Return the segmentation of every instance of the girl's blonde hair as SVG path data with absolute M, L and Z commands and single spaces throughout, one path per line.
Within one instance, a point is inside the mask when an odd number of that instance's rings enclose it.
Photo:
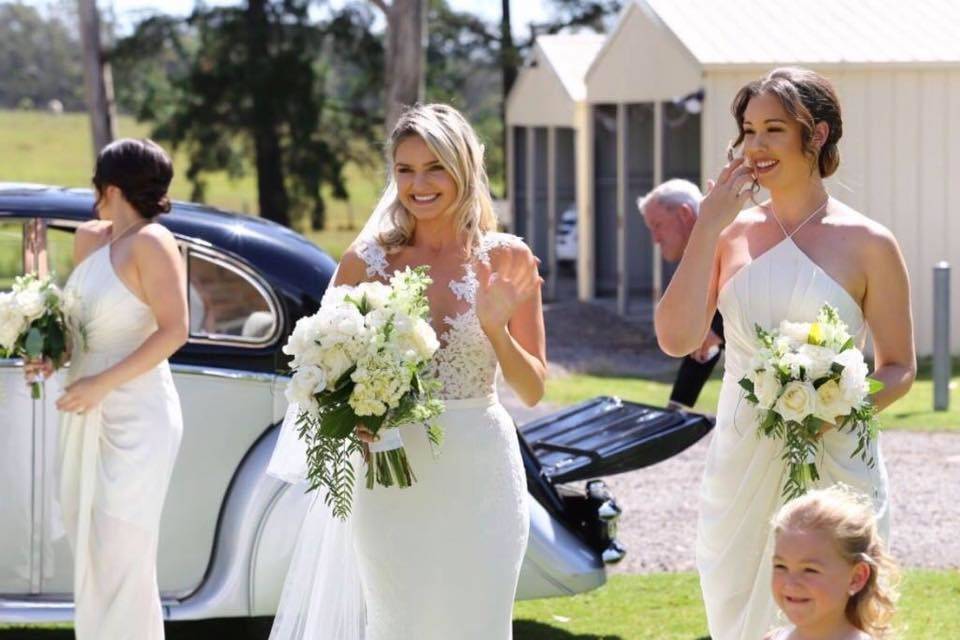
M 388 184 L 374 214 L 383 222 L 375 235 L 379 244 L 389 252 L 410 243 L 414 232 L 416 220 L 399 201 L 394 170 L 395 152 L 401 142 L 413 136 L 420 137 L 455 181 L 457 188 L 457 199 L 453 207 L 459 234 L 467 239 L 469 247 L 477 247 L 484 233 L 496 230 L 497 220 L 493 209 L 484 162 L 484 149 L 470 124 L 456 109 L 444 104 L 417 104 L 405 110 L 401 115 L 391 134 L 386 146 L 386 156 L 388 171 Z
M 898 597 L 899 571 L 878 533 L 872 506 L 868 499 L 841 484 L 829 488 L 813 491 L 784 505 L 775 516 L 772 523 L 775 536 L 785 530 L 822 531 L 830 536 L 844 560 L 852 565 L 863 561 L 869 566 L 870 575 L 864 587 L 848 599 L 845 615 L 852 625 L 877 639 L 889 638 L 892 632 L 891 622 Z

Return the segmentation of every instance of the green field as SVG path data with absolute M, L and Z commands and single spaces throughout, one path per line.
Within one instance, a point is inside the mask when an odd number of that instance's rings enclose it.
M 94 159 L 88 117 L 82 113 L 70 113 L 57 116 L 45 112 L 0 110 L 0 182 L 28 182 L 73 187 L 90 187 Z M 363 225 L 374 205 L 383 186 L 381 168 L 362 168 L 349 164 L 346 170 L 350 199 L 342 201 L 327 197 L 328 223 L 326 231 L 308 230 L 301 220 L 295 225 L 315 242 L 338 257 Z M 257 210 L 256 179 L 251 170 L 244 177 L 233 180 L 224 171 L 207 177 L 206 200 L 208 204 L 237 213 L 255 214 Z M 188 161 L 185 152 L 174 153 L 175 177 L 170 191 L 175 199 L 189 200 L 192 187 L 185 178 Z M 149 135 L 150 127 L 123 115 L 117 122 L 118 136 L 141 137 Z

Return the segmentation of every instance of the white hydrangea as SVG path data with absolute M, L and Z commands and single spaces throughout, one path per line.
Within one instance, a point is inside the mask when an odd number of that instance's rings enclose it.
M 410 375 L 404 364 L 388 357 L 389 351 L 377 354 L 378 356 L 360 362 L 350 378 L 356 383 L 349 399 L 350 405 L 358 416 L 369 415 L 382 415 L 390 408 L 395 408 L 404 394 L 410 390 L 409 382 Z

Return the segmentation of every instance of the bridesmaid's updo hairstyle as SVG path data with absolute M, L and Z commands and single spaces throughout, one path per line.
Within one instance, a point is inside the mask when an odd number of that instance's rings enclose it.
M 828 79 L 810 70 L 793 67 L 776 68 L 760 80 L 752 81 L 741 88 L 733 100 L 731 110 L 738 127 L 738 136 L 732 144 L 734 148 L 740 145 L 744 138 L 744 114 L 748 104 L 753 97 L 764 94 L 770 94 L 776 97 L 790 116 L 802 126 L 802 144 L 804 153 L 810 158 L 811 165 L 817 167 L 820 176 L 825 178 L 836 172 L 840 162 L 838 143 L 842 135 L 841 107 L 835 89 Z M 829 128 L 828 138 L 818 149 L 813 139 L 815 124 L 825 122 Z
M 97 191 L 98 203 L 106 186 L 115 186 L 121 191 L 127 202 L 145 218 L 150 220 L 160 214 L 169 212 L 172 207 L 167 193 L 173 177 L 173 167 L 170 157 L 158 144 L 148 139 L 134 139 L 126 138 L 114 141 L 102 149 L 97 157 L 93 183 Z
M 772 520 L 773 533 L 777 536 L 784 531 L 818 531 L 828 535 L 843 559 L 852 566 L 863 561 L 869 566 L 870 576 L 861 590 L 850 596 L 845 611 L 847 619 L 853 626 L 878 640 L 889 638 L 893 631 L 891 622 L 898 597 L 899 571 L 878 533 L 876 520 L 869 499 L 842 484 L 823 489 L 814 490 L 785 504 Z

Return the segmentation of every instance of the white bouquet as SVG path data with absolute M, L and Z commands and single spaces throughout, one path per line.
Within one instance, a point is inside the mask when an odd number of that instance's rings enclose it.
M 19 357 L 32 360 L 49 359 L 57 369 L 61 366 L 68 356 L 68 325 L 67 309 L 69 302 L 50 277 L 40 278 L 33 274 L 16 277 L 11 291 L 0 293 L 0 356 L 8 358 Z M 41 381 L 34 381 L 32 385 L 32 397 L 38 400 L 41 396 Z
M 369 448 L 366 478 L 368 490 L 376 485 L 407 487 L 416 481 L 397 428 L 404 423 L 424 423 L 432 447 L 439 447 L 443 434 L 438 426 L 429 423 L 445 409 L 441 401 L 433 397 L 441 384 L 426 374 L 429 363 L 440 344 L 429 322 L 429 307 L 425 292 L 431 281 L 424 267 L 395 273 L 388 285 L 376 282 L 328 288 L 317 313 L 299 320 L 283 352 L 292 356 L 293 375 L 285 393 L 288 400 L 299 405 L 298 432 L 307 449 L 307 473 L 311 489 L 326 488 L 326 503 L 337 517 L 344 518 L 350 513 L 354 476 L 349 457 L 363 448 L 355 430 L 359 424 L 379 437 Z
M 876 411 L 869 396 L 883 388 L 882 383 L 868 377 L 868 367 L 835 308 L 825 303 L 813 323 L 782 322 L 776 331 L 768 331 L 757 325 L 756 332 L 760 346 L 748 373 L 738 382 L 747 392 L 746 399 L 759 410 L 758 436 L 783 441 L 783 460 L 787 463 L 788 473 L 782 494 L 788 499 L 803 495 L 811 483 L 819 479 L 816 461 L 821 445 L 821 432 L 825 428 L 849 429 L 857 434 L 858 444 L 851 457 L 859 455 L 870 467 L 875 465 L 870 445 L 877 433 Z

